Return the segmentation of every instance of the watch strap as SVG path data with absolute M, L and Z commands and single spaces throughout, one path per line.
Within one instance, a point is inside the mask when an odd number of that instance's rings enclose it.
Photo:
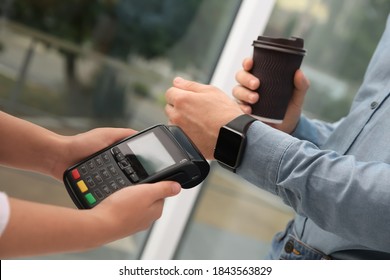
M 244 134 L 246 133 L 249 127 L 252 123 L 253 122 L 257 120 L 257 119 L 248 114 L 244 114 L 237 117 L 228 123 L 226 126 L 236 131 L 240 132 Z

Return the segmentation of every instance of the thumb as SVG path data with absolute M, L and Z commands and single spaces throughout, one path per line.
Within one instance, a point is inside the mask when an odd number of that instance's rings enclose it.
M 304 101 L 305 95 L 310 86 L 310 83 L 303 73 L 302 70 L 297 70 L 297 71 L 294 77 L 294 85 L 295 87 L 293 96 L 293 100 L 292 100 L 295 105 L 300 107 L 302 106 Z
M 147 187 L 151 198 L 155 201 L 169 197 L 175 196 L 175 195 L 179 194 L 181 190 L 181 186 L 179 183 L 172 181 L 162 181 L 156 183 L 150 184 L 146 184 L 145 187 Z
M 121 140 L 134 134 L 138 132 L 134 130 L 127 128 L 101 128 L 99 132 L 102 138 L 105 137 L 109 139 L 110 141 L 115 142 Z
M 307 91 L 310 85 L 310 83 L 309 81 L 304 74 L 302 70 L 298 69 L 295 74 L 294 79 L 294 84 L 297 90 L 302 91 Z
M 205 91 L 210 88 L 206 85 L 192 81 L 190 81 L 180 77 L 176 77 L 173 81 L 173 85 L 178 88 L 184 90 L 188 91 L 199 92 Z

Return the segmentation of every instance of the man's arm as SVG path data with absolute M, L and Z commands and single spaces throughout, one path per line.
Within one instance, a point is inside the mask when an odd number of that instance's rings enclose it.
M 390 244 L 388 240 L 388 233 L 390 229 L 390 191 L 389 193 L 390 168 L 389 164 L 378 162 L 358 162 L 354 156 L 344 156 L 332 151 L 323 151 L 312 143 L 300 140 L 288 134 L 273 128 L 259 121 L 254 121 L 247 131 L 247 144 L 242 162 L 237 170 L 237 174 L 259 187 L 264 189 L 282 198 L 286 204 L 294 208 L 296 212 L 310 218 L 323 229 L 373 249 L 390 251 Z M 167 100 L 166 112 L 172 123 L 177 124 L 187 133 L 207 158 L 211 159 L 218 135 L 219 128 L 241 114 L 241 109 L 237 110 L 238 105 L 225 94 L 215 87 L 187 81 L 180 79 L 175 79 L 173 88 L 169 89 L 166 94 Z
M 254 122 L 248 130 L 246 151 L 241 165 L 237 170 L 237 174 L 255 185 L 280 197 L 299 214 L 308 217 L 323 229 L 344 238 L 371 248 L 379 250 L 390 251 L 390 244 L 388 240 L 388 232 L 390 228 L 390 216 L 388 183 L 390 179 L 390 165 L 382 162 L 366 162 L 358 161 L 354 156 L 342 155 L 330 150 L 322 150 L 308 141 L 303 141 L 281 132 L 259 122 Z

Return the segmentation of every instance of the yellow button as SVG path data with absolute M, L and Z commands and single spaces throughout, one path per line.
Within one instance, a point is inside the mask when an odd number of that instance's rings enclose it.
M 78 187 L 81 192 L 83 193 L 89 190 L 88 189 L 88 188 L 83 180 L 79 181 L 78 180 L 77 185 Z

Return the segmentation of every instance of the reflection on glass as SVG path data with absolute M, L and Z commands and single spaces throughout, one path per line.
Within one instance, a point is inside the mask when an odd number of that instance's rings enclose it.
M 327 120 L 337 120 L 348 112 L 351 101 L 361 82 L 365 69 L 383 30 L 390 7 L 389 0 L 362 1 L 350 0 L 343 1 L 335 0 L 277 0 L 264 35 L 274 37 L 284 37 L 297 36 L 305 39 L 305 47 L 308 51 L 303 63 L 303 70 L 312 83 L 305 100 L 305 109 L 307 114 Z M 279 199 L 241 180 L 236 176 L 221 170 L 214 170 L 203 188 L 198 203 L 175 255 L 175 259 L 259 259 L 266 258 L 271 241 L 275 233 L 284 229 L 287 222 L 293 215 L 291 209 L 281 204 Z
M 270 241 L 275 233 L 283 228 L 292 217 L 291 209 L 282 204 L 279 199 L 249 184 L 234 174 L 220 167 L 213 161 L 212 171 L 208 177 L 207 184 L 203 186 L 196 208 L 186 229 L 181 242 L 174 257 L 176 259 L 211 259 L 216 260 L 233 259 L 264 259 L 269 250 Z
M 220 0 L 121 0 L 113 1 L 71 0 L 67 1 L 7 0 L 0 3 L 0 109 L 39 124 L 62 134 L 73 134 L 100 126 L 123 126 L 140 130 L 155 124 L 166 122 L 164 93 L 171 85 L 173 77 L 180 75 L 203 82 L 209 81 L 241 1 L 237 0 L 224 1 L 222 6 Z M 4 168 L 0 168 L 1 176 L 6 183 L 0 188 L 12 196 L 48 203 L 53 203 L 70 207 L 74 207 L 61 183 L 39 175 Z M 50 256 L 46 258 L 77 259 L 135 259 L 140 255 L 147 231 L 86 253 Z M 28 185 L 32 187 L 21 191 L 18 185 Z
M 290 1 L 286 0 L 278 0 L 265 33 L 270 36 L 298 36 L 305 39 L 305 46 L 308 52 L 302 67 L 311 82 L 311 87 L 305 101 L 305 108 L 308 113 L 325 120 L 334 121 L 348 113 L 351 102 L 361 82 L 370 58 L 382 33 L 390 7 L 390 2 L 383 0 L 368 1 L 364 0 L 360 1 L 348 0 L 344 1 L 330 0 L 317 0 L 313 1 L 303 0 Z

